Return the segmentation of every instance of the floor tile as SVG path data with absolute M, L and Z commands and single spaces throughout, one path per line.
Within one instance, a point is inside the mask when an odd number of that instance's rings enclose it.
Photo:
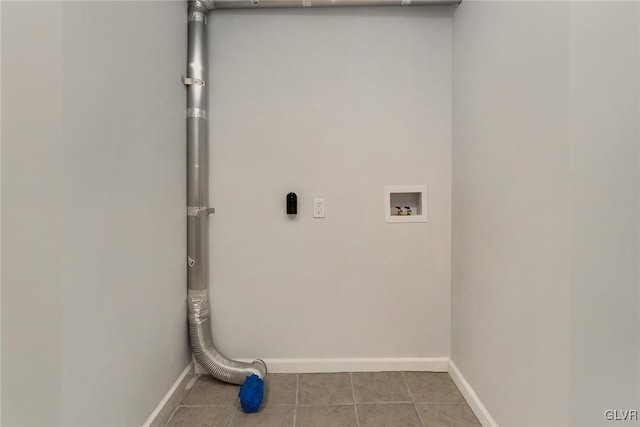
M 234 405 L 237 403 L 237 396 L 239 388 L 237 385 L 229 384 L 219 381 L 210 376 L 201 376 L 187 393 L 180 405 L 221 405 L 219 404 Z
M 373 402 L 377 403 L 382 402 L 411 402 L 412 400 L 405 380 L 401 372 L 369 372 L 365 373 L 353 373 L 352 377 L 355 394 L 356 402 Z
M 295 405 L 296 401 L 297 383 L 297 374 L 269 374 L 266 379 L 265 389 L 264 394 L 263 405 L 271 404 L 274 405 Z
M 208 406 L 186 407 L 182 406 L 178 407 L 172 418 L 168 422 L 167 427 L 227 427 L 235 407 L 226 405 L 224 406 Z
M 445 404 L 416 404 L 424 423 L 425 427 L 475 427 L 481 425 L 469 407 L 466 403 Z
M 339 406 L 299 406 L 297 410 L 296 423 L 296 427 L 357 427 L 357 420 L 354 405 L 343 405 Z
M 235 414 L 231 426 L 236 427 L 289 427 L 293 425 L 294 412 L 295 406 L 262 406 L 260 410 L 256 413 L 244 413 L 239 409 Z
M 371 373 L 272 374 L 267 377 L 264 398 L 259 413 L 245 414 L 238 407 L 238 386 L 224 383 L 207 376 L 200 376 L 191 389 L 185 395 L 179 406 L 168 423 L 166 427 L 193 426 L 225 427 L 229 426 L 292 427 L 295 419 L 297 427 L 422 427 L 421 416 L 426 427 L 476 427 L 480 425 L 453 382 L 447 373 L 411 372 L 381 372 Z M 296 395 L 298 405 L 296 414 Z
M 423 427 L 420 420 L 414 404 L 358 404 L 357 408 L 360 425 L 360 427 Z
M 404 374 L 410 388 L 412 394 L 416 402 L 448 403 L 459 402 L 465 402 L 463 397 L 450 377 L 448 373 L 420 372 L 405 372 Z
M 304 405 L 320 405 L 343 404 L 353 403 L 353 394 L 350 377 L 348 373 L 324 373 L 320 374 L 301 374 L 299 380 L 298 399 L 298 403 Z

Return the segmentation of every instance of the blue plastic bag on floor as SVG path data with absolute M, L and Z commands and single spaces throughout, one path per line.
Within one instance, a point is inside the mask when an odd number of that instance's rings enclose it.
M 238 395 L 243 412 L 248 413 L 257 412 L 263 399 L 264 381 L 258 376 L 254 374 L 246 377 L 245 382 L 240 387 Z

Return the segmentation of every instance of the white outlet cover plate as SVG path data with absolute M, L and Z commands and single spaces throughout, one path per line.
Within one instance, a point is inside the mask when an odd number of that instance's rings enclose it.
M 324 218 L 325 216 L 325 199 L 323 198 L 314 198 L 313 201 L 313 217 L 316 218 Z

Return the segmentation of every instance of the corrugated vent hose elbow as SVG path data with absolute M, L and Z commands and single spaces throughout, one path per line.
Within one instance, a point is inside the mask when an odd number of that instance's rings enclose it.
M 258 359 L 251 363 L 240 362 L 227 358 L 216 349 L 213 343 L 210 323 L 209 302 L 206 290 L 188 290 L 188 320 L 192 351 L 197 362 L 213 376 L 222 381 L 235 384 L 242 384 L 248 376 L 254 374 L 265 379 L 267 372 L 266 363 Z

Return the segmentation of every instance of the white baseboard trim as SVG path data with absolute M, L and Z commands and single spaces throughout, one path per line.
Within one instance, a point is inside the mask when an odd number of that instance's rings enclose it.
M 269 373 L 312 373 L 335 372 L 367 372 L 390 371 L 416 371 L 447 372 L 449 359 L 445 357 L 402 357 L 398 358 L 302 358 L 298 359 L 290 358 L 283 358 L 263 359 L 267 366 Z M 195 373 L 206 373 L 198 364 Z M 251 359 L 237 359 L 246 362 L 251 362 Z
M 458 388 L 483 427 L 498 427 L 497 423 L 491 415 L 478 396 L 457 367 L 453 360 L 449 360 L 449 374 Z
M 190 362 L 175 382 L 143 424 L 143 427 L 159 427 L 165 424 L 169 417 L 170 417 L 175 406 L 179 401 L 187 385 L 192 379 L 194 375 L 194 367 L 193 362 Z

